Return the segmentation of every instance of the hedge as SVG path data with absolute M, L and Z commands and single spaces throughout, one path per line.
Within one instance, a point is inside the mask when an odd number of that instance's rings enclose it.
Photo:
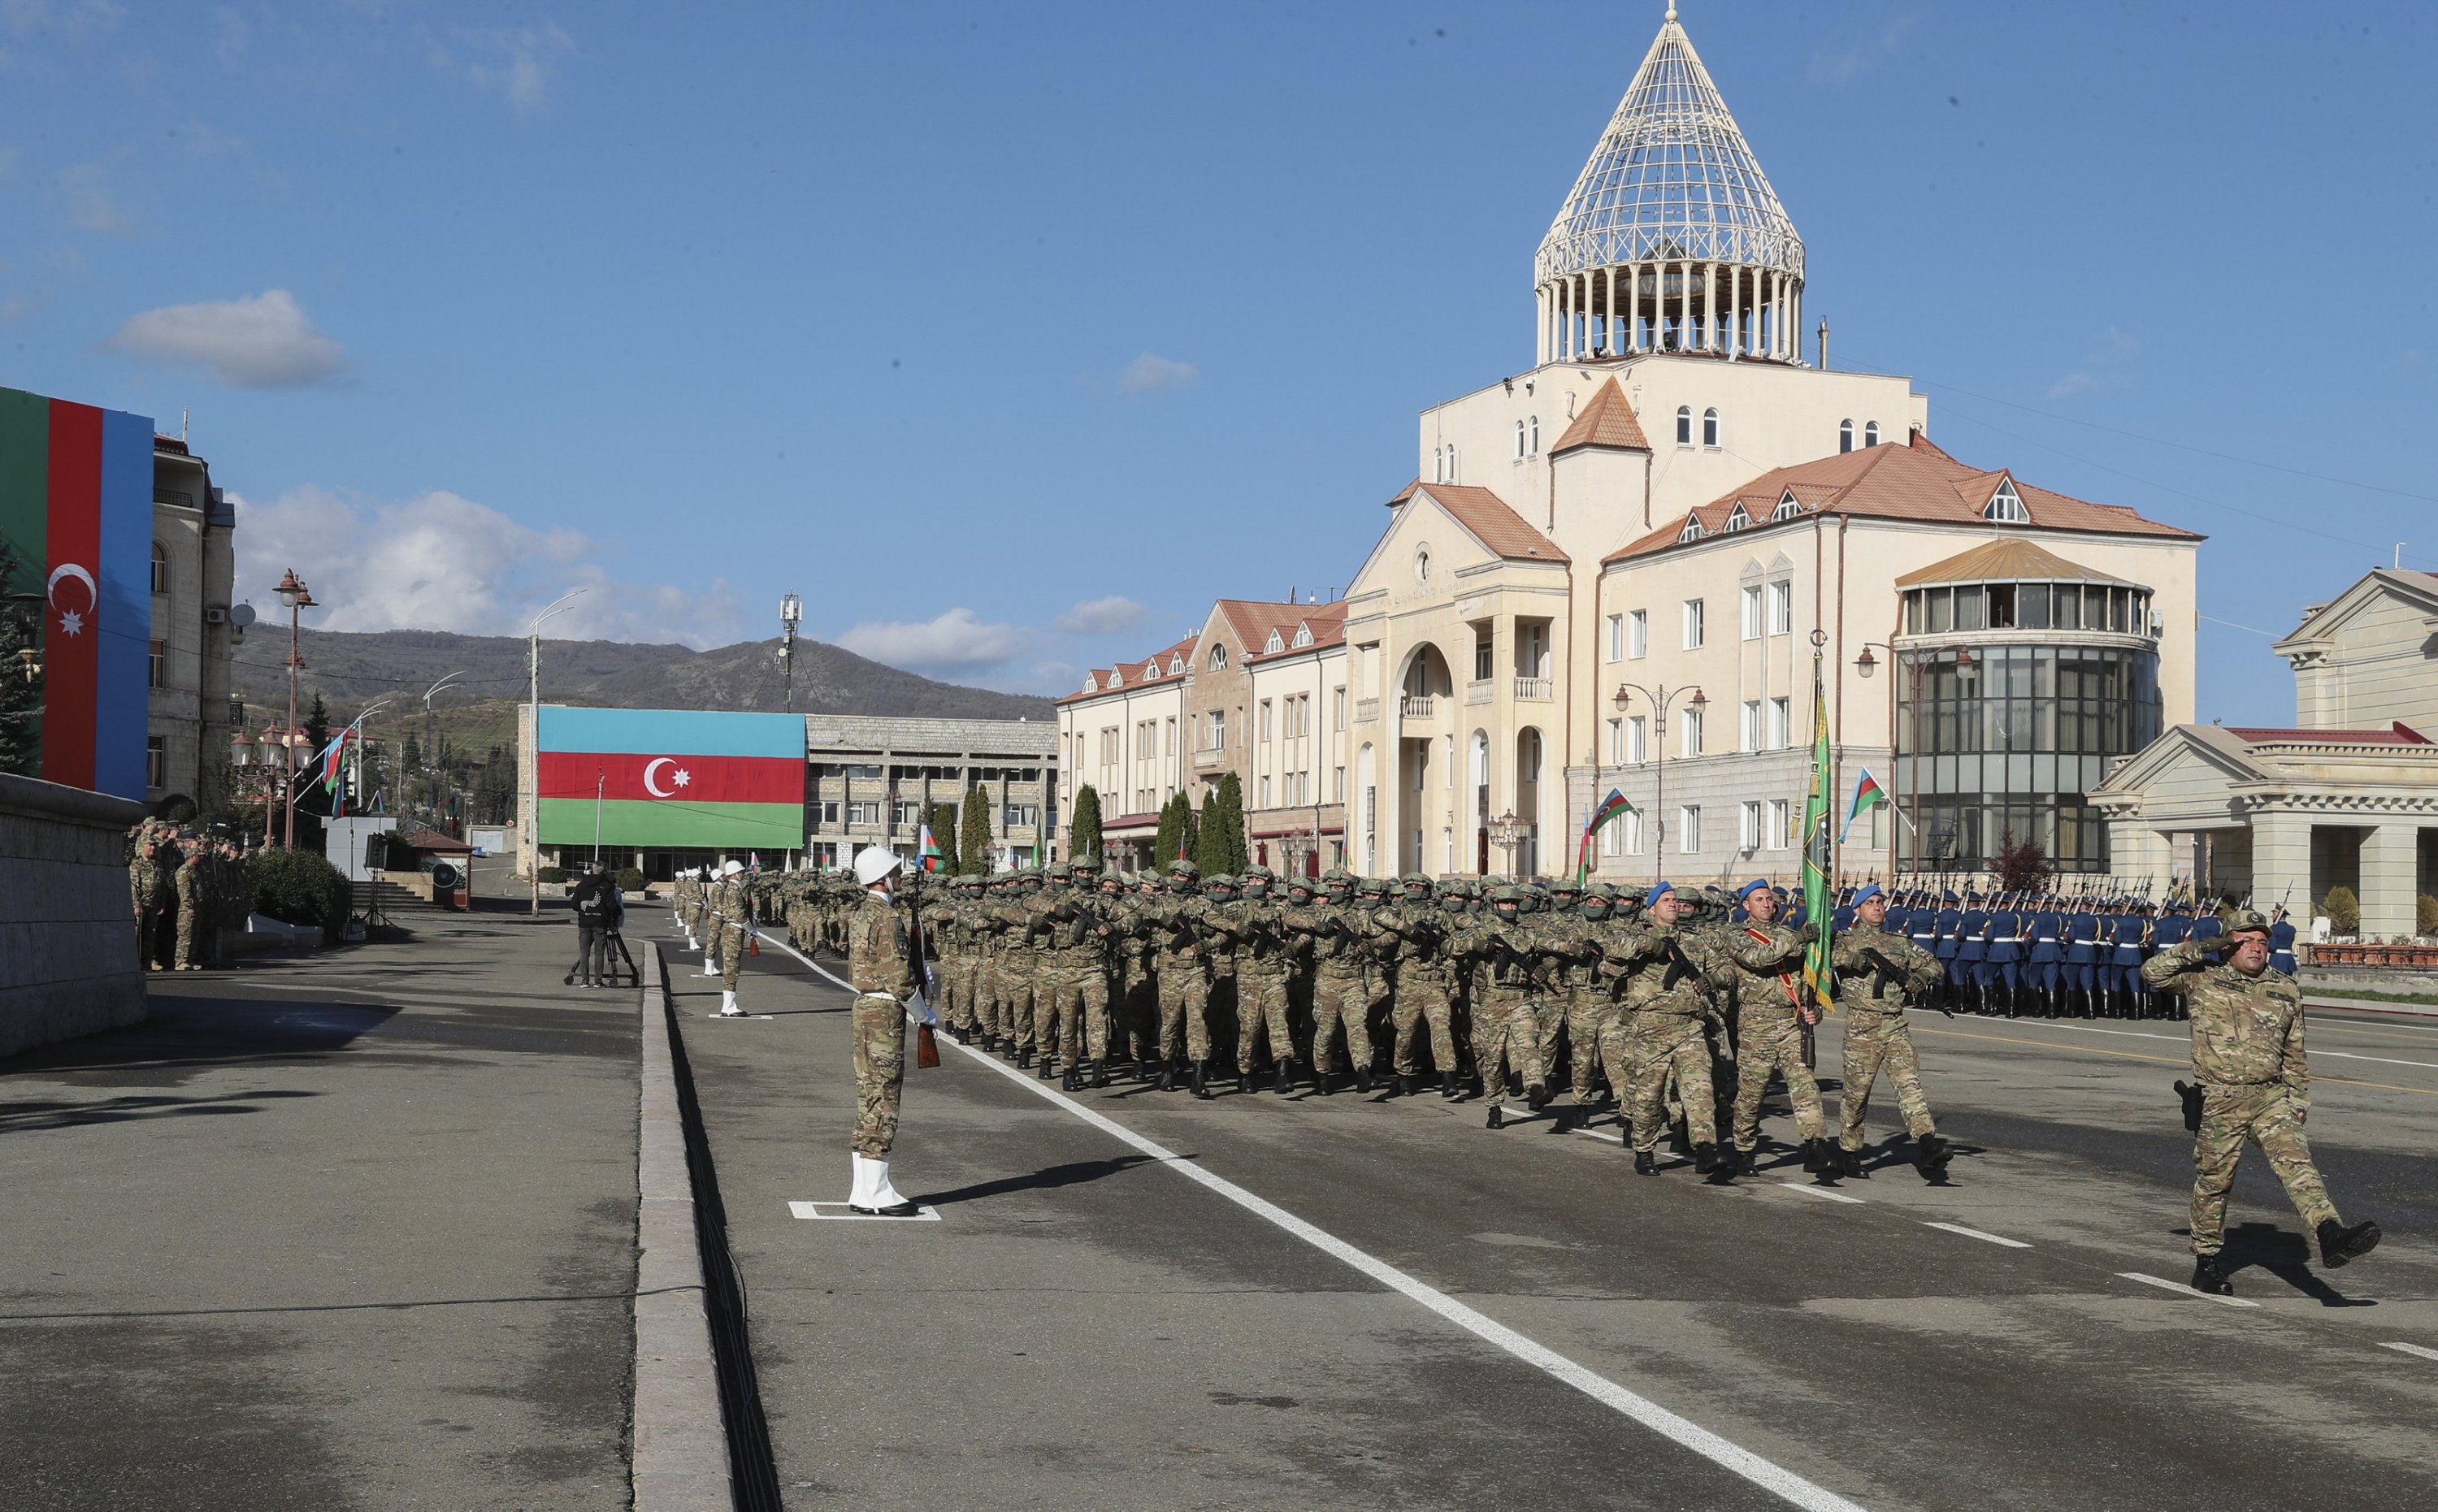
M 641 894 L 646 887 L 646 880 L 640 869 L 632 867 L 623 867 L 616 871 L 614 879 L 616 887 L 625 894 Z
M 351 889 L 344 873 L 317 852 L 275 849 L 256 852 L 252 859 L 254 911 L 287 923 L 322 926 L 327 939 L 335 940 L 350 912 Z

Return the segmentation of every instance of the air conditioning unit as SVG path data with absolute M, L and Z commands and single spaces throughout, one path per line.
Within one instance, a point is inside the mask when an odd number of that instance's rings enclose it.
M 204 608 L 204 622 L 208 624 L 225 624 L 229 619 L 228 610 L 222 607 L 214 606 Z

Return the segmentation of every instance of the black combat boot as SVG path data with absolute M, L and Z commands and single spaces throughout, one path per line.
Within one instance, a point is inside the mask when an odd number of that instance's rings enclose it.
M 1069 1093 L 1083 1090 L 1083 1078 L 1079 1067 L 1070 1066 L 1063 1069 L 1060 1081 L 1061 1090 Z
M 1193 1064 L 1192 1075 L 1192 1092 L 1196 1099 L 1208 1099 L 1213 1095 L 1210 1092 L 1207 1082 L 1207 1062 L 1198 1061 Z
M 1282 1096 L 1294 1090 L 1294 1081 L 1291 1068 L 1292 1063 L 1283 1059 L 1277 1063 L 1274 1086 L 1273 1090 Z
M 1313 1070 L 1314 1081 L 1318 1092 L 1324 1096 L 1334 1095 L 1334 1090 L 1333 1074 L 1316 1064 Z
M 1033 1062 L 1033 1051 L 1029 1048 L 1018 1048 L 1016 1064 L 1018 1069 L 1031 1069 Z
M 1104 1088 L 1110 1085 L 1111 1080 L 1105 1062 L 1097 1061 L 1093 1063 L 1091 1086 L 1095 1088 Z
M 1498 1100 L 1491 1100 L 1488 1105 L 1486 1119 L 1486 1129 L 1496 1130 L 1503 1128 L 1503 1103 Z
M 1864 1152 L 1859 1149 L 1846 1149 L 1840 1145 L 1836 1151 L 1839 1173 L 1846 1177 L 1861 1179 L 1868 1179 L 1868 1172 L 1864 1162 Z
M 1455 1073 L 1443 1070 L 1439 1073 L 1439 1095 L 1445 1100 L 1454 1100 L 1462 1095 L 1458 1081 Z
M 1943 1169 L 1952 1157 L 1952 1150 L 1950 1142 L 1934 1134 L 1922 1135 L 1916 1143 L 1916 1164 L 1925 1173 Z
M 2233 1287 L 2220 1268 L 2218 1257 L 2215 1254 L 2197 1256 L 2190 1284 L 2194 1290 L 2212 1295 L 2233 1295 Z
M 1802 1143 L 1802 1167 L 1806 1173 L 1818 1175 L 1830 1169 L 1828 1157 L 1823 1154 L 1821 1147 L 1825 1141 L 1817 1139 L 1805 1139 Z
M 1738 1151 L 1736 1155 L 1735 1168 L 1736 1174 L 1743 1176 L 1754 1176 L 1758 1174 L 1758 1152 L 1757 1148 Z
M 1657 1174 L 1657 1166 L 1654 1153 L 1651 1151 L 1637 1151 L 1634 1152 L 1633 1169 L 1634 1173 L 1639 1176 L 1652 1176 Z
M 1241 1094 L 1251 1095 L 1255 1090 L 1253 1074 L 1247 1070 L 1239 1074 L 1236 1090 Z
M 1175 1073 L 1173 1068 L 1164 1066 L 1158 1073 L 1156 1085 L 1157 1091 L 1167 1092 L 1175 1089 Z
M 1536 1114 L 1544 1110 L 1551 1100 L 1552 1094 L 1545 1084 L 1532 1084 L 1526 1088 L 1526 1098 L 1528 1107 Z
M 1413 1075 L 1400 1074 L 1396 1080 L 1396 1095 L 1408 1099 L 1416 1094 L 1417 1078 Z
M 1711 1176 L 1720 1173 L 1723 1164 L 1719 1147 L 1714 1143 L 1705 1143 L 1694 1148 L 1693 1157 L 1696 1172 L 1705 1176 Z
M 1352 1070 L 1355 1088 L 1359 1093 L 1369 1095 L 1373 1089 L 1373 1079 L 1369 1066 L 1357 1066 Z
M 2321 1222 L 2316 1230 L 2324 1267 L 2331 1269 L 2339 1268 L 2371 1252 L 2380 1240 L 2382 1233 L 2376 1222 L 2366 1221 L 2348 1228 L 2336 1220 Z

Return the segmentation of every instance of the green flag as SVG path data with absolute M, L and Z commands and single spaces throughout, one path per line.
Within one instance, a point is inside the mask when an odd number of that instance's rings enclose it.
M 1804 804 L 1802 883 L 1806 916 L 1817 925 L 1818 937 L 1807 950 L 1804 971 L 1807 999 L 1824 1014 L 1832 1011 L 1830 955 L 1832 910 L 1829 824 L 1832 811 L 1829 730 L 1819 651 L 1814 650 L 1812 764 L 1810 789 Z

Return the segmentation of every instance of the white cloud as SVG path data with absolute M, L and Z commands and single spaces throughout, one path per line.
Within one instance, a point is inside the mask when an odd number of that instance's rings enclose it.
M 189 361 L 206 365 L 221 382 L 239 388 L 274 388 L 310 385 L 331 377 L 345 363 L 345 354 L 339 344 L 315 329 L 298 301 L 287 290 L 274 288 L 254 297 L 168 307 L 139 313 L 123 324 L 105 344 L 113 348 L 160 360 Z
M 1146 612 L 1145 606 L 1122 595 L 1109 596 L 1078 603 L 1053 620 L 1055 629 L 1075 634 L 1113 634 L 1129 630 L 1139 624 Z
M 517 111 L 536 113 L 548 104 L 557 62 L 576 51 L 574 40 L 555 23 L 533 27 L 460 30 L 456 36 L 471 56 L 461 57 L 445 48 L 434 50 L 433 61 L 437 66 L 504 97 Z
M 136 221 L 119 207 L 103 179 L 99 165 L 88 163 L 74 166 L 62 171 L 60 183 L 69 201 L 69 220 L 74 228 L 99 235 L 123 236 L 133 234 L 138 228 Z
M 1814 84 L 1842 85 L 1866 74 L 1899 51 L 1904 38 L 1919 18 L 1912 13 L 1896 16 L 1874 37 L 1853 40 L 1841 46 L 1815 51 L 1809 63 L 1808 78 Z
M 2058 398 L 2126 387 L 2132 379 L 2125 370 L 2144 349 L 2143 340 L 2113 326 L 2108 328 L 2090 349 L 2082 366 L 2060 377 L 2049 387 L 2049 397 Z
M 837 645 L 882 663 L 922 671 L 933 670 L 967 672 L 998 666 L 1020 655 L 1033 642 L 1032 633 L 1013 625 L 985 624 L 970 609 L 958 606 L 927 622 L 861 622 L 835 639 Z
M 475 635 L 522 635 L 535 612 L 573 587 L 588 589 L 547 626 L 552 638 L 684 643 L 699 648 L 733 642 L 739 634 L 733 595 L 725 582 L 715 581 L 707 591 L 617 581 L 598 563 L 599 545 L 573 529 L 535 530 L 485 504 L 447 491 L 364 504 L 328 490 L 308 486 L 259 503 L 231 495 L 238 511 L 238 595 L 270 615 L 281 571 L 293 569 L 323 607 L 311 619 L 316 627 L 350 631 L 418 628 Z
M 1161 357 L 1146 351 L 1126 364 L 1118 377 L 1118 386 L 1123 393 L 1138 394 L 1192 386 L 1199 380 L 1198 369 L 1192 363 Z

